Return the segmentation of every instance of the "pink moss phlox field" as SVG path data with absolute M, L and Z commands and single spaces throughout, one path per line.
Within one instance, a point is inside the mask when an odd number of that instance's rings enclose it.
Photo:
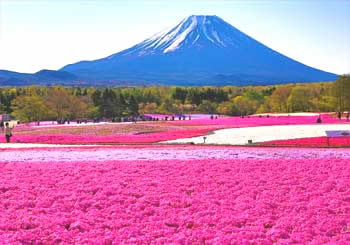
M 229 127 L 250 127 L 259 126 L 282 125 L 310 124 L 316 124 L 318 116 L 272 116 L 268 117 L 264 116 L 265 117 L 251 116 L 249 117 L 245 116 L 244 118 L 238 117 L 220 117 L 217 119 L 209 119 L 207 118 L 195 120 L 179 121 L 171 121 L 170 123 L 178 125 L 219 125 Z M 326 114 L 327 115 L 321 115 L 322 123 L 346 123 L 350 124 L 350 122 L 344 119 L 340 120 L 336 118 L 330 116 Z
M 51 162 L 55 161 L 60 162 L 73 162 L 86 161 L 86 159 L 92 159 L 95 161 L 108 161 L 112 159 L 119 160 L 175 160 L 214 159 L 218 160 L 223 159 L 227 160 L 248 159 L 306 159 L 321 158 L 344 159 L 350 159 L 350 149 L 346 148 L 334 148 L 330 149 L 314 148 L 258 147 L 251 148 L 247 147 L 206 146 L 188 145 L 108 145 L 110 146 L 101 145 L 95 146 L 91 145 L 87 146 L 67 147 L 58 147 L 22 148 L 23 149 L 11 148 L 6 148 L 0 149 L 1 162 L 17 162 L 22 161 L 27 163 L 34 162 Z
M 24 123 L 23 125 L 30 126 L 37 126 L 41 125 L 39 126 L 48 125 L 57 125 L 57 122 L 55 121 L 40 121 L 39 123 L 37 122 Z
M 161 132 L 129 135 L 111 136 L 78 135 L 66 134 L 57 134 L 47 135 L 43 134 L 31 135 L 14 135 L 11 139 L 12 142 L 21 143 L 36 143 L 59 144 L 79 144 L 102 143 L 150 143 L 162 141 L 171 140 L 182 138 L 189 138 L 204 135 L 217 128 L 204 128 L 206 129 L 181 130 L 177 130 L 166 132 Z M 1 137 L 0 142 L 5 142 L 5 137 Z
M 0 163 L 0 239 L 2 244 L 51 244 L 55 243 L 72 244 L 118 244 L 122 243 L 145 244 L 153 243 L 196 244 L 246 244 L 250 243 L 263 244 L 279 243 L 284 244 L 326 244 L 350 244 L 350 159 L 323 159 L 306 159 L 194 160 L 107 161 L 63 162 L 34 162 L 29 165 L 25 162 Z
M 165 120 L 166 116 L 167 117 L 169 121 L 173 115 L 174 117 L 174 119 L 177 120 L 179 116 L 184 117 L 186 117 L 186 120 L 188 120 L 190 116 L 192 120 L 193 119 L 207 119 L 211 117 L 213 115 L 211 114 L 144 114 L 144 116 L 148 116 L 153 118 L 157 118 L 161 120 Z
M 293 146 L 312 147 L 329 147 L 327 146 L 336 147 L 350 147 L 350 137 L 330 137 L 328 138 L 324 136 L 325 137 L 323 137 L 302 138 L 298 139 L 278 140 L 265 142 L 260 143 L 260 145 L 281 146 Z
M 23 124 L 18 125 L 14 129 L 12 141 L 26 143 L 46 143 L 69 144 L 114 143 L 152 143 L 162 141 L 199 136 L 208 134 L 210 131 L 227 128 L 251 127 L 260 126 L 303 124 L 315 124 L 318 116 L 279 116 L 261 117 L 255 116 L 240 118 L 242 117 L 225 117 L 219 116 L 218 119 L 209 119 L 204 115 L 199 115 L 200 119 L 171 121 L 147 122 L 142 122 L 135 124 L 122 124 L 94 125 L 57 127 L 57 125 L 50 126 L 50 122 L 47 122 L 49 127 L 33 127 Z M 350 123 L 345 120 L 340 120 L 325 114 L 321 116 L 323 123 Z M 5 138 L 0 136 L 0 142 L 4 142 Z

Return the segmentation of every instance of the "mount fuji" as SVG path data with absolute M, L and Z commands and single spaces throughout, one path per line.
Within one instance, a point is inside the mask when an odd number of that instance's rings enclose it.
M 183 20 L 175 27 L 159 33 L 130 48 L 102 59 L 91 61 L 83 61 L 63 67 L 61 71 L 69 72 L 86 79 L 113 81 L 119 80 L 125 83 L 129 81 L 159 84 L 184 85 L 233 85 L 266 84 L 293 82 L 330 81 L 336 80 L 337 75 L 312 68 L 291 59 L 269 48 L 240 31 L 217 16 L 199 16 L 193 15 Z
M 96 84 L 111 85 L 176 85 L 193 86 L 202 85 L 240 85 L 271 84 L 295 82 L 333 81 L 337 79 L 337 75 L 310 67 L 289 58 L 271 49 L 240 31 L 217 16 L 193 15 L 183 20 L 174 27 L 159 33 L 130 48 L 101 59 L 90 61 L 83 61 L 65 66 L 57 71 L 77 77 L 76 81 L 82 81 Z

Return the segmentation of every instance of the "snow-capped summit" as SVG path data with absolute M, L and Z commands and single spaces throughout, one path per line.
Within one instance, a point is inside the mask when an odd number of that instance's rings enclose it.
M 164 53 L 171 52 L 183 48 L 195 48 L 208 41 L 215 45 L 219 47 L 226 47 L 234 44 L 230 38 L 221 33 L 218 34 L 216 29 L 214 28 L 215 24 L 221 24 L 228 25 L 218 17 L 214 16 L 197 16 L 193 15 L 181 21 L 176 27 L 169 30 L 159 33 L 153 37 L 147 39 L 140 44 L 140 48 L 143 48 L 147 50 L 156 50 L 161 51 Z
M 312 68 L 289 58 L 269 48 L 240 31 L 217 16 L 199 15 L 193 15 L 184 19 L 174 27 L 158 33 L 153 36 L 130 48 L 102 59 L 91 61 L 83 61 L 63 67 L 61 70 L 67 71 L 87 80 L 93 80 L 145 83 L 188 85 L 265 84 L 292 82 L 325 81 L 335 80 L 337 75 Z
M 177 50 L 192 49 L 200 49 L 204 46 L 213 45 L 219 48 L 239 47 L 240 43 L 251 40 L 244 34 L 227 23 L 220 18 L 214 15 L 213 16 L 201 15 L 193 15 L 184 19 L 175 27 L 164 30 L 145 40 L 123 55 L 134 54 L 143 55 L 148 54 L 152 54 L 173 52 Z M 112 54 L 109 58 L 113 58 Z

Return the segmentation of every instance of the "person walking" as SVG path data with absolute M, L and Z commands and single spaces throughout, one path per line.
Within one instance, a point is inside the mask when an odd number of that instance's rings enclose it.
M 337 114 L 338 119 L 341 120 L 342 114 L 343 113 L 339 111 Z
M 5 131 L 6 142 L 9 143 L 12 136 L 12 129 L 7 121 L 5 124 L 4 133 Z
M 1 132 L 4 133 L 4 122 L 2 121 L 0 121 L 0 124 Z

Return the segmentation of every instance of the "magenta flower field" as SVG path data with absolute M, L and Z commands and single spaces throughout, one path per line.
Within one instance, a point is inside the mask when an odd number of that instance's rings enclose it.
M 12 137 L 12 141 L 18 143 L 36 143 L 59 144 L 81 144 L 104 143 L 150 143 L 181 138 L 186 138 L 204 135 L 211 131 L 217 128 L 212 129 L 208 128 L 206 129 L 184 130 L 176 130 L 168 132 L 145 133 L 137 134 L 123 135 L 115 136 L 87 135 L 83 134 L 79 135 L 71 134 L 53 134 L 48 135 L 46 134 L 20 135 L 15 135 Z M 5 142 L 5 138 L 1 138 L 0 142 Z
M 33 124 L 18 125 L 13 131 L 12 144 L 3 144 L 4 136 L 0 141 L 0 244 L 350 244 L 350 158 L 349 137 L 320 137 L 269 141 L 243 147 L 198 144 L 156 144 L 157 142 L 208 135 L 212 131 L 220 129 L 266 126 L 316 124 L 317 116 L 282 116 L 220 117 L 211 119 L 206 115 L 198 115 L 191 120 L 162 121 L 113 124 L 109 123 L 82 125 L 55 125 L 47 121 L 40 126 Z M 345 120 L 340 120 L 322 113 L 322 124 L 350 124 Z M 345 133 L 335 127 L 335 132 Z M 46 143 L 51 145 L 31 144 Z
M 263 117 L 253 116 L 241 118 L 242 117 L 218 117 L 218 119 L 213 119 L 200 115 L 191 120 L 164 121 L 148 122 L 140 122 L 133 124 L 119 124 L 93 125 L 73 126 L 67 125 L 63 127 L 59 125 L 50 125 L 50 122 L 45 122 L 42 127 L 36 127 L 35 124 L 26 124 L 18 125 L 14 130 L 12 141 L 19 143 L 38 143 L 61 144 L 91 144 L 95 143 L 102 144 L 102 143 L 109 144 L 113 143 L 118 144 L 152 143 L 183 138 L 188 138 L 205 135 L 215 130 L 229 128 L 255 127 L 259 126 L 316 124 L 317 116 L 277 116 Z M 321 117 L 323 123 L 330 124 L 350 124 L 346 119 L 341 120 L 324 113 Z M 5 142 L 5 137 L 0 137 L 0 143 Z
M 268 116 L 270 117 L 264 116 L 261 117 L 257 116 L 246 116 L 242 118 L 240 117 L 220 117 L 217 119 L 203 118 L 196 120 L 176 121 L 172 121 L 169 123 L 176 125 L 187 125 L 185 126 L 194 125 L 219 125 L 227 127 L 253 127 L 258 126 L 281 125 L 286 125 L 309 124 L 316 124 L 318 116 Z M 340 120 L 328 114 L 321 115 L 322 123 L 350 123 L 350 122 L 344 119 Z
M 350 147 L 350 137 L 314 137 L 310 138 L 295 139 L 283 140 L 278 140 L 260 143 L 260 145 L 271 146 L 284 146 L 305 147 L 327 147 L 331 146 L 336 147 Z
M 188 146 L 137 146 L 101 147 L 24 149 L 2 150 L 0 168 L 0 239 L 2 244 L 51 244 L 55 243 L 72 244 L 205 244 L 267 244 L 278 243 L 345 244 L 350 243 L 350 149 L 257 148 L 208 146 L 204 147 Z

